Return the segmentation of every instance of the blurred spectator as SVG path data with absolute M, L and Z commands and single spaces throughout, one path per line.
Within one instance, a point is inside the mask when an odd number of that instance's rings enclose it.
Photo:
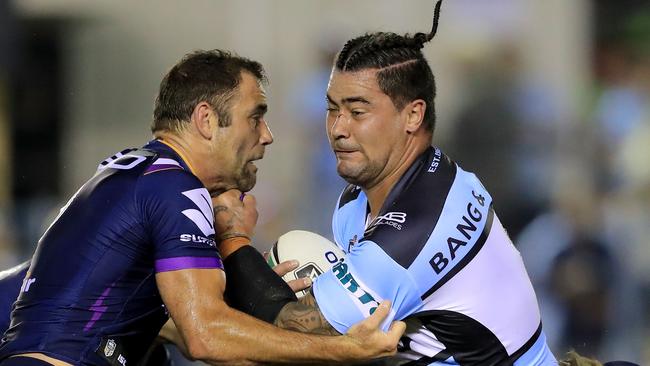
M 297 226 L 311 230 L 332 239 L 332 214 L 339 196 L 346 183 L 340 177 L 336 171 L 336 160 L 330 147 L 325 128 L 326 104 L 326 93 L 334 57 L 341 43 L 332 40 L 319 43 L 318 56 L 318 64 L 311 74 L 295 87 L 295 93 L 289 100 L 292 104 L 299 106 L 298 113 L 304 124 L 307 145 L 304 150 L 308 155 L 304 174 L 308 197 L 302 200 L 298 208 L 301 221 Z
M 590 237 L 588 233 L 578 233 L 568 245 L 555 259 L 551 271 L 551 288 L 553 293 L 561 302 L 565 309 L 565 320 L 561 340 L 563 349 L 573 348 L 583 354 L 596 354 L 602 345 L 605 333 L 612 322 L 611 311 L 613 289 L 616 272 L 612 255 L 606 246 L 597 238 Z
M 464 105 L 452 123 L 453 127 L 448 141 L 449 146 L 445 148 L 452 158 L 476 173 L 492 194 L 498 205 L 496 209 L 509 232 L 514 236 L 548 203 L 548 191 L 556 133 L 555 128 L 559 113 L 554 94 L 542 84 L 528 80 L 520 73 L 518 52 L 514 45 L 503 44 L 491 59 L 482 59 L 465 63 Z

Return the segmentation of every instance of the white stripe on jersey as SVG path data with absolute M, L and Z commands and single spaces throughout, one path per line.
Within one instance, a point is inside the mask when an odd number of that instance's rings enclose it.
M 170 165 L 181 166 L 178 162 L 172 159 L 166 158 L 160 158 L 158 159 L 151 164 L 154 165 Z

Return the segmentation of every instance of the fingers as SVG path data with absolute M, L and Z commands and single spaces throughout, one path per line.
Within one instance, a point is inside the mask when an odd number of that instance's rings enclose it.
M 372 315 L 371 315 L 362 322 L 369 327 L 374 328 L 379 328 L 382 323 L 390 313 L 390 301 L 386 300 L 381 302 Z
M 404 333 L 406 329 L 406 323 L 402 321 L 394 321 L 390 326 L 387 333 L 390 338 L 392 339 L 396 339 L 397 341 L 401 338 Z
M 304 290 L 308 288 L 312 285 L 312 280 L 308 277 L 298 279 L 289 281 L 287 283 L 289 286 L 293 291 L 294 292 L 298 292 Z
M 281 277 L 294 270 L 299 266 L 299 262 L 296 260 L 288 260 L 276 265 L 273 269 L 277 275 Z M 308 276 L 303 278 L 295 279 L 296 280 L 287 281 L 287 283 L 291 289 L 295 292 L 301 291 L 311 286 L 312 281 Z M 268 252 L 267 255 L 268 258 Z
M 237 201 L 244 202 L 239 200 L 240 196 L 241 198 L 242 192 L 235 189 L 231 189 L 212 198 L 213 203 L 216 207 L 216 205 L 222 205 L 231 206 L 235 205 Z M 246 200 L 251 195 L 247 195 L 243 198 Z
M 297 260 L 289 260 L 280 263 L 273 268 L 276 274 L 277 274 L 281 277 L 293 270 L 297 268 L 299 264 Z
M 241 200 L 242 203 L 243 201 L 244 206 L 254 205 L 255 207 L 256 203 L 256 200 L 253 194 L 245 194 Z M 240 191 L 234 190 L 235 192 L 239 192 Z
M 258 213 L 256 207 L 256 201 L 253 195 L 247 194 L 243 196 L 240 190 L 232 189 L 212 198 L 214 213 L 214 221 L 217 238 L 221 241 L 235 237 L 241 237 L 250 238 L 253 236 L 254 230 L 258 217 Z

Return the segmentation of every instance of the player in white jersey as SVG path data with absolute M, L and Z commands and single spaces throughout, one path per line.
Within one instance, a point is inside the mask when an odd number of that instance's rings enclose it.
M 438 149 L 431 146 L 435 121 L 434 105 L 435 87 L 433 74 L 420 49 L 435 35 L 440 7 L 437 3 L 432 32 L 404 36 L 384 32 L 368 34 L 348 41 L 337 56 L 328 87 L 327 133 L 337 160 L 337 172 L 350 183 L 341 196 L 333 220 L 334 237 L 346 254 L 346 258 L 316 280 L 311 293 L 298 301 L 286 304 L 274 320 L 276 324 L 294 329 L 332 334 L 343 333 L 354 323 L 372 314 L 382 300 L 390 300 L 393 305 L 389 318 L 407 320 L 407 330 L 398 356 L 389 363 L 415 365 L 557 365 L 546 343 L 535 294 L 520 256 L 493 210 L 491 197 L 475 175 L 464 171 Z

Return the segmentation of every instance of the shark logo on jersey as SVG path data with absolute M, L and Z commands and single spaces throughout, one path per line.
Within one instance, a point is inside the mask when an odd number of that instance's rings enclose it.
M 204 188 L 199 188 L 182 192 L 182 194 L 191 200 L 199 209 L 186 209 L 181 212 L 192 221 L 201 231 L 205 237 L 216 234 L 215 233 L 213 222 L 213 209 L 211 200 L 208 191 Z
M 348 247 L 347 252 L 350 252 L 353 247 L 357 244 L 358 240 L 358 236 L 355 234 L 352 239 L 350 239 L 348 243 Z

